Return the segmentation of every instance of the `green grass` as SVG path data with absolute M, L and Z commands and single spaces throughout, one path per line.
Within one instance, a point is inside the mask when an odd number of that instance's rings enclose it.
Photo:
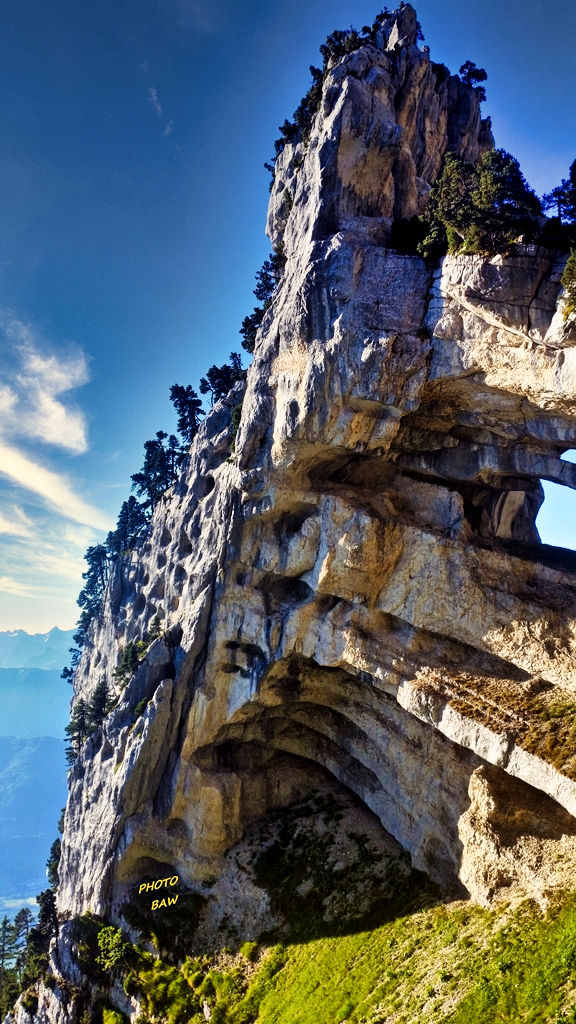
M 196 894 L 185 894 L 167 919 L 148 913 L 144 903 L 124 908 L 145 942 L 152 942 L 160 956 L 133 945 L 119 944 L 121 955 L 109 957 L 112 968 L 123 972 L 125 991 L 137 997 L 143 1009 L 138 1024 L 205 1024 L 205 1006 L 210 1008 L 211 1024 L 495 1024 L 576 1024 L 576 892 L 555 895 L 546 914 L 533 902 L 487 909 L 461 901 L 449 903 L 422 873 L 412 870 L 406 860 L 377 850 L 367 834 L 357 831 L 336 798 L 328 796 L 293 805 L 271 821 L 252 863 L 255 880 L 268 894 L 278 925 L 265 935 L 223 936 L 221 950 L 207 955 L 194 934 L 206 901 Z M 100 948 L 96 935 L 109 932 L 104 921 L 83 919 L 76 924 L 78 953 L 90 960 L 93 947 Z
M 530 901 L 512 910 L 503 906 L 491 911 L 461 902 L 422 907 L 372 929 L 278 945 L 265 949 L 254 964 L 242 953 L 225 968 L 206 957 L 186 960 L 180 968 L 142 954 L 139 968 L 131 972 L 129 990 L 140 994 L 144 1009 L 143 1020 L 159 1020 L 174 1024 L 202 1024 L 204 1000 L 210 1006 L 213 1024 L 381 1024 L 564 1024 L 575 1019 L 570 1009 L 576 1005 L 576 893 L 557 900 L 546 916 Z

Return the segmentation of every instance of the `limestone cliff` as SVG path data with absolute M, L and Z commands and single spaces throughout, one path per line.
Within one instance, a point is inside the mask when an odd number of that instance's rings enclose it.
M 243 396 L 235 391 L 208 414 L 173 490 L 157 509 L 150 529 L 130 557 L 119 562 L 76 676 L 76 695 L 88 694 L 103 676 L 110 682 L 125 644 L 143 636 L 158 615 L 163 629 L 100 730 L 90 738 L 71 773 L 60 874 L 59 910 L 64 920 L 90 911 L 138 935 L 129 910 L 139 880 L 174 875 L 203 900 L 198 933 L 209 938 L 234 903 L 237 927 L 269 928 L 276 912 L 250 869 L 246 842 L 257 843 L 273 813 L 319 793 L 333 794 L 408 852 L 413 863 L 450 891 L 485 901 L 506 891 L 530 892 L 542 901 L 576 861 L 576 766 L 570 725 L 576 710 L 576 562 L 572 555 L 540 544 L 535 524 L 544 479 L 576 487 L 576 468 L 560 457 L 576 443 L 576 331 L 562 316 L 561 259 L 542 249 L 522 245 L 512 257 L 450 256 L 434 271 L 416 256 L 401 255 L 389 247 L 391 222 L 420 211 L 447 149 L 474 160 L 493 143 L 474 89 L 442 74 L 416 42 L 416 16 L 409 4 L 390 18 L 377 39 L 345 57 L 328 72 L 308 142 L 287 144 L 277 160 L 269 214 L 270 239 L 283 242 L 287 267 L 259 334 L 233 448 L 230 415 Z M 56 973 L 77 981 L 68 925 L 64 924 L 53 956 Z M 45 1014 L 56 1019 L 55 997 L 45 991 Z

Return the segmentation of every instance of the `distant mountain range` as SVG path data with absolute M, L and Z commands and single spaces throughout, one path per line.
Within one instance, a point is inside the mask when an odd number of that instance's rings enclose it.
M 73 632 L 55 628 L 44 634 L 29 634 L 21 630 L 0 632 L 0 837 L 0 914 L 12 912 L 47 886 L 45 866 L 52 843 L 58 834 L 57 827 L 60 811 L 66 800 L 66 770 L 64 754 L 64 729 L 69 717 L 71 687 L 60 676 L 62 668 L 68 663 Z
M 34 896 L 48 885 L 45 872 L 45 865 L 53 842 L 58 836 L 57 828 L 60 811 L 66 800 L 66 774 L 62 738 L 46 737 L 24 740 L 12 737 L 0 737 L 0 832 L 2 839 L 0 846 L 0 910 L 13 900 L 21 901 Z
M 73 645 L 73 630 L 64 631 L 55 627 L 45 634 L 29 634 L 22 630 L 0 632 L 0 668 L 21 668 L 62 669 L 69 661 L 69 650 Z
M 70 701 L 72 694 L 72 687 L 60 677 L 60 671 L 54 669 L 24 668 L 0 668 L 0 733 L 4 736 L 27 738 L 47 736 L 64 738 L 64 729 L 69 720 Z

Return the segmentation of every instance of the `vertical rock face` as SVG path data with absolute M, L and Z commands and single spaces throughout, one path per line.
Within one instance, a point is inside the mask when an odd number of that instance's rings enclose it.
M 195 440 L 179 481 L 157 509 L 149 532 L 116 571 L 76 676 L 76 694 L 88 695 L 103 676 L 111 683 L 122 649 L 161 616 L 162 630 L 102 727 L 90 738 L 71 773 L 58 902 L 64 917 L 91 911 L 129 928 L 127 907 L 139 879 L 177 874 L 193 892 L 222 892 L 230 853 L 266 816 L 322 790 L 350 793 L 411 855 L 413 864 L 447 887 L 485 900 L 514 885 L 538 895 L 559 880 L 555 851 L 561 843 L 565 863 L 575 856 L 576 764 L 558 708 L 576 712 L 576 563 L 572 554 L 540 545 L 535 525 L 543 478 L 575 487 L 576 469 L 560 457 L 576 443 L 575 376 L 576 333 L 561 314 L 560 265 L 550 252 L 522 246 L 514 258 L 447 257 L 435 274 L 419 259 L 388 248 L 392 219 L 417 214 L 448 148 L 474 161 L 492 142 L 474 90 L 443 74 L 416 45 L 416 17 L 409 4 L 388 20 L 375 44 L 363 46 L 329 70 L 308 143 L 288 144 L 278 158 L 268 220 L 271 239 L 285 244 L 286 271 L 262 327 L 248 378 L 240 428 L 231 454 L 230 413 L 242 396 L 233 392 L 210 413 Z M 268 921 L 265 897 L 245 878 L 255 916 Z M 65 927 L 55 956 L 62 972 L 68 964 Z

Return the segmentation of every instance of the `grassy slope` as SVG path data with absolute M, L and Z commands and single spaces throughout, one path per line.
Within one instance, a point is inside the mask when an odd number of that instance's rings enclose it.
M 149 993 L 148 1016 L 193 1024 L 206 1020 L 200 1006 L 207 1000 L 214 1024 L 332 1024 L 345 1021 L 355 1024 L 493 1024 L 497 1022 L 548 1024 L 576 1019 L 568 1011 L 576 1002 L 576 894 L 557 900 L 545 916 L 530 902 L 514 909 L 503 907 L 491 911 L 461 903 L 423 907 L 369 930 L 346 935 L 317 938 L 263 950 L 255 965 L 239 955 L 235 963 L 219 969 L 189 961 L 181 969 L 157 964 L 153 974 L 140 974 L 139 985 Z M 185 1013 L 171 1005 L 170 990 L 183 1011 L 182 984 L 192 996 Z

